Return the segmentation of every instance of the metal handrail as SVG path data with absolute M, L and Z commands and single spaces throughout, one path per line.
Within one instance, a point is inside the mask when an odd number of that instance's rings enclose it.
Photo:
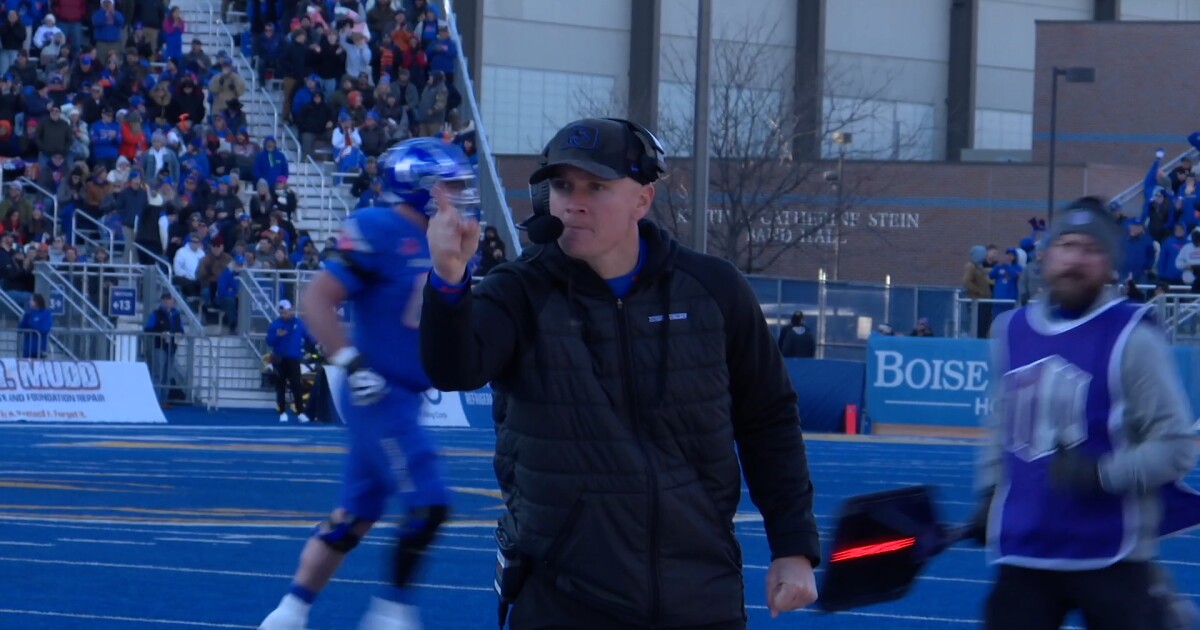
M 249 296 L 251 300 L 251 306 L 257 310 L 263 317 L 269 321 L 273 320 L 276 314 L 273 305 L 255 276 L 248 268 L 241 271 L 241 285 Z
M 104 240 L 104 236 L 107 235 L 107 248 L 110 259 L 115 258 L 115 231 L 110 228 L 99 220 L 79 211 L 72 213 L 71 221 L 72 233 L 72 246 L 76 238 L 85 241 L 95 247 L 103 247 L 102 242 L 87 237 L 80 234 L 77 226 L 81 217 L 87 222 L 95 226 L 101 234 L 101 239 Z
M 1143 194 L 1144 190 L 1144 181 L 1140 180 L 1116 195 L 1109 204 L 1114 207 L 1119 211 L 1127 203 Z M 1171 169 L 1181 161 L 1186 158 L 1194 158 L 1200 155 L 1200 153 L 1194 148 L 1190 148 L 1164 164 L 1159 168 Z
M 35 277 L 40 277 L 47 282 L 54 288 L 63 293 L 64 299 L 70 301 L 72 306 L 76 309 L 86 322 L 97 330 L 106 332 L 115 330 L 115 325 L 107 319 L 99 309 L 56 269 L 47 262 L 42 261 L 35 263 L 34 272 Z
M 289 124 L 283 124 L 282 127 L 284 137 L 290 139 L 295 148 L 296 158 L 294 162 L 297 165 L 304 162 L 303 148 L 301 142 Z M 278 123 L 276 124 L 277 138 L 280 137 L 278 131 L 279 127 Z M 274 103 L 272 102 L 272 106 L 274 107 Z
M 271 109 L 272 115 L 271 135 L 276 139 L 277 144 L 282 151 L 283 149 L 279 134 L 278 135 L 279 123 L 279 110 L 275 103 L 273 98 L 264 85 L 257 88 L 256 92 L 260 94 Z
M 18 319 L 23 315 L 24 309 L 4 291 L 0 291 L 0 305 L 6 306 L 16 314 Z
M 58 237 L 61 229 L 58 216 L 59 204 L 57 196 L 26 177 L 22 176 L 16 180 L 23 186 L 30 186 L 50 199 L 52 204 L 53 209 L 51 215 L 53 227 L 52 237 Z
M 1155 297 L 1146 302 L 1156 308 L 1157 318 L 1164 330 L 1168 331 L 1170 341 L 1174 342 L 1174 332 L 1182 324 L 1200 317 L 1200 295 L 1191 293 L 1185 289 L 1177 292 L 1174 288 L 1169 292 Z
M 189 336 L 204 336 L 204 325 L 190 307 L 187 302 L 178 289 L 164 273 L 162 269 L 156 266 L 155 273 L 160 283 L 166 287 L 166 291 L 170 294 L 180 311 L 188 322 L 185 328 L 185 334 Z
M 321 180 L 321 194 L 322 198 L 327 200 L 328 205 L 322 223 L 325 234 L 331 234 L 337 227 L 330 225 L 334 218 L 334 213 L 332 205 L 334 198 L 342 205 L 343 211 L 343 215 L 336 220 L 340 226 L 341 220 L 350 215 L 351 209 L 347 202 L 345 194 L 338 194 L 332 191 L 337 189 L 331 185 L 327 192 L 327 184 L 332 176 L 326 177 L 324 171 L 311 155 L 304 157 L 310 165 L 311 163 L 313 169 L 322 174 Z
M 457 45 L 457 64 L 456 81 L 462 82 L 464 89 L 460 90 L 464 102 L 468 103 L 475 122 L 476 152 L 480 164 L 497 196 L 493 201 L 498 207 L 494 209 L 501 214 L 510 243 L 515 259 L 522 253 L 520 237 L 514 222 L 512 212 L 507 202 L 503 185 L 499 178 L 493 153 L 481 118 L 480 109 L 475 97 L 468 64 L 462 49 L 462 39 L 458 29 L 452 0 L 442 0 L 450 34 Z

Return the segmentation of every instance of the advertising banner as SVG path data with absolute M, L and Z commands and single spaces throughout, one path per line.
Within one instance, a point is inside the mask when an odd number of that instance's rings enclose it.
M 866 371 L 867 411 L 873 422 L 970 427 L 983 426 L 984 415 L 990 408 L 989 394 L 990 370 L 989 342 L 985 340 L 897 337 L 875 335 L 869 339 Z M 1200 347 L 1176 346 L 1173 350 L 1178 370 L 1194 414 L 1200 414 Z
M 989 408 L 988 387 L 990 374 L 988 340 L 899 337 L 873 335 L 868 341 L 866 384 L 867 411 L 873 422 L 971 427 L 982 425 L 981 419 Z
M 4 358 L 0 360 L 0 421 L 9 422 L 26 421 L 96 423 L 166 423 L 165 418 L 157 401 L 146 364 L 139 362 L 111 362 L 35 360 Z

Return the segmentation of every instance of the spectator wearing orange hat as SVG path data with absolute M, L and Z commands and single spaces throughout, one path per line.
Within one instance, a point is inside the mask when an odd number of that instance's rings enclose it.
M 174 122 L 181 121 L 183 114 L 187 115 L 190 121 L 204 121 L 208 112 L 204 94 L 192 78 L 188 77 L 180 81 L 176 93 L 172 96 L 171 105 L 168 109 L 168 120 Z M 214 111 L 221 111 L 214 105 Z M 236 77 L 236 81 L 241 81 L 241 77 Z M 213 79 L 215 81 L 222 77 L 218 76 Z M 244 94 L 244 81 L 242 85 Z
M 365 106 L 362 92 L 355 90 L 351 90 L 347 95 L 347 100 L 346 104 L 338 113 L 339 123 L 342 118 L 347 117 L 351 119 L 353 124 L 356 128 L 362 125 L 365 121 L 367 110 Z

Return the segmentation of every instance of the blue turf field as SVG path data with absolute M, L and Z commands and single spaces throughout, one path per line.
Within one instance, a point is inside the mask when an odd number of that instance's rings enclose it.
M 6 629 L 107 629 L 164 626 L 251 629 L 275 605 L 287 587 L 300 548 L 313 523 L 325 516 L 337 497 L 343 433 L 339 426 L 280 426 L 269 417 L 222 414 L 193 425 L 122 427 L 0 425 L 0 627 Z M 432 629 L 495 628 L 495 600 L 490 588 L 494 557 L 490 533 L 500 504 L 491 468 L 492 431 L 486 429 L 437 430 L 457 496 L 456 520 L 440 538 L 421 582 L 426 627 Z M 740 510 L 739 536 L 745 548 L 747 599 L 752 628 L 895 629 L 975 626 L 989 572 L 980 551 L 963 546 L 936 558 L 906 600 L 830 617 L 802 611 L 771 622 L 763 604 L 767 551 L 761 523 L 747 497 Z M 846 496 L 917 483 L 937 484 L 945 521 L 961 519 L 969 512 L 972 445 L 967 443 L 854 441 L 809 436 L 809 450 L 818 499 L 816 508 L 822 528 L 830 527 L 837 505 Z M 380 534 L 357 549 L 315 606 L 310 626 L 322 630 L 354 629 L 363 607 L 386 573 L 389 538 Z M 1166 542 L 1164 555 L 1184 592 L 1200 593 L 1200 551 L 1192 534 Z

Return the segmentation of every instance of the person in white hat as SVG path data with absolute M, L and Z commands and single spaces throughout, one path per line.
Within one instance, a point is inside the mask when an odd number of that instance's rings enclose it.
M 49 14 L 44 17 L 42 24 L 37 29 L 33 37 L 33 44 L 35 48 L 42 49 L 53 43 L 56 35 L 63 35 L 65 41 L 65 36 L 62 30 L 57 26 L 55 15 Z
M 288 422 L 289 418 L 286 402 L 286 390 L 290 387 L 292 395 L 292 407 L 300 423 L 306 423 L 310 420 L 302 411 L 303 392 L 301 378 L 301 362 L 304 352 L 304 345 L 306 341 L 315 345 L 316 341 L 309 333 L 303 323 L 296 315 L 292 304 L 287 298 L 278 302 L 279 317 L 270 324 L 267 333 L 267 342 L 271 349 L 272 363 L 276 375 L 275 382 L 277 410 L 280 414 L 279 422 Z

